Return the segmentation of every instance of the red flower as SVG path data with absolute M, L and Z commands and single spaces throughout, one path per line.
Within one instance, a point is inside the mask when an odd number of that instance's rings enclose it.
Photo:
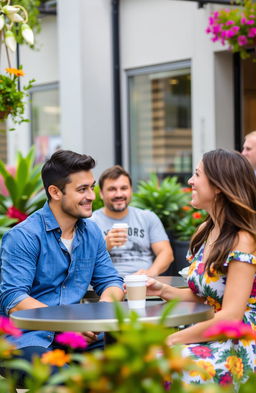
M 15 218 L 18 219 L 18 222 L 21 222 L 25 220 L 28 216 L 28 215 L 22 212 L 14 206 L 10 207 L 9 207 L 7 211 L 7 216 L 11 218 Z
M 188 284 L 190 289 L 191 289 L 193 293 L 197 294 L 199 291 L 198 292 L 198 287 L 196 285 L 192 280 L 188 280 Z
M 256 297 L 256 278 L 254 281 L 252 290 L 251 295 L 252 297 Z
M 202 214 L 198 212 L 194 212 L 192 215 L 193 218 L 198 219 L 202 219 Z
M 228 373 L 225 373 L 225 374 L 221 376 L 219 383 L 221 385 L 226 385 L 231 384 L 233 383 L 233 379 L 230 373 L 226 372 Z
M 189 193 L 192 191 L 191 188 L 187 187 L 182 189 L 184 191 L 182 192 Z
M 191 349 L 191 352 L 196 356 L 204 359 L 207 358 L 212 357 L 212 352 L 210 348 L 200 345 L 197 346 Z
M 14 326 L 14 324 L 9 319 L 9 318 L 4 317 L 0 317 L 0 333 L 9 334 L 13 336 L 17 337 L 21 336 L 22 332 Z

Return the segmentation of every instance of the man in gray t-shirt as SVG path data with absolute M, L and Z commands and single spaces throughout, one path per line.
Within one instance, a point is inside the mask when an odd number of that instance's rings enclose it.
M 173 259 L 173 253 L 167 235 L 159 218 L 152 212 L 148 210 L 144 210 L 129 206 L 132 195 L 132 184 L 130 176 L 122 167 L 117 165 L 104 171 L 99 180 L 100 193 L 104 203 L 104 207 L 98 210 L 94 211 L 91 219 L 96 222 L 102 231 L 106 241 L 106 244 L 115 267 L 121 275 L 129 274 L 137 272 L 142 274 L 145 273 L 150 276 L 156 276 L 166 271 Z M 123 228 L 112 228 L 115 223 L 128 223 L 128 233 Z

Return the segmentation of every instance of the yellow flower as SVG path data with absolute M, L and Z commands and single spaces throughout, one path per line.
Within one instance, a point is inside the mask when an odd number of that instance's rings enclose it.
M 210 362 L 202 360 L 200 360 L 195 363 L 202 368 L 202 370 L 198 369 L 199 370 L 193 370 L 188 373 L 192 376 L 196 376 L 198 375 L 205 381 L 211 379 L 215 376 L 216 372 L 213 366 Z
M 21 69 L 11 68 L 7 68 L 4 70 L 10 74 L 12 74 L 16 76 L 23 76 L 25 75 L 23 71 Z
M 206 283 L 208 284 L 213 282 L 217 282 L 220 278 L 220 274 L 217 272 L 216 272 L 211 266 L 210 271 L 213 275 L 214 276 L 209 276 L 207 273 L 206 271 L 204 275 Z
M 196 267 L 196 262 L 192 262 L 194 263 L 190 263 L 192 264 L 190 265 L 188 275 L 191 275 L 195 269 Z
M 215 312 L 219 311 L 220 309 L 221 311 L 221 304 L 211 297 L 209 295 L 207 298 L 207 304 L 210 304 L 208 305 L 213 306 Z
M 230 356 L 226 359 L 226 363 L 225 365 L 230 372 L 239 379 L 243 376 L 243 364 L 242 359 L 237 357 L 238 356 Z
M 42 363 L 49 364 L 53 366 L 56 366 L 61 367 L 66 363 L 70 361 L 70 357 L 69 355 L 65 353 L 65 351 L 59 349 L 55 349 L 55 350 L 45 353 L 41 356 Z

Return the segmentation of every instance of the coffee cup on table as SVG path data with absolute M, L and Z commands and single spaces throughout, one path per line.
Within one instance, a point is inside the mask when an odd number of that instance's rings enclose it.
M 132 275 L 127 275 L 124 277 L 124 281 L 126 285 L 128 303 L 128 307 L 131 308 L 135 309 L 140 309 L 145 308 L 146 302 L 146 283 L 148 278 L 147 275 L 134 275 L 130 274 Z

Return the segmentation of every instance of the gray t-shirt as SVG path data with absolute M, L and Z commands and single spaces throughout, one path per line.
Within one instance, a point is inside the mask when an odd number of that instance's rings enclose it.
M 128 213 L 123 219 L 114 219 L 107 216 L 103 213 L 103 209 L 95 210 L 91 218 L 98 225 L 102 232 L 104 237 L 112 227 L 114 223 L 120 222 L 128 224 L 128 240 L 122 247 L 115 247 L 110 251 L 110 255 L 117 271 L 122 275 L 134 273 L 140 269 L 148 269 L 152 264 L 154 259 L 154 255 L 150 244 L 169 239 L 160 220 L 153 212 L 129 206 L 128 209 Z

